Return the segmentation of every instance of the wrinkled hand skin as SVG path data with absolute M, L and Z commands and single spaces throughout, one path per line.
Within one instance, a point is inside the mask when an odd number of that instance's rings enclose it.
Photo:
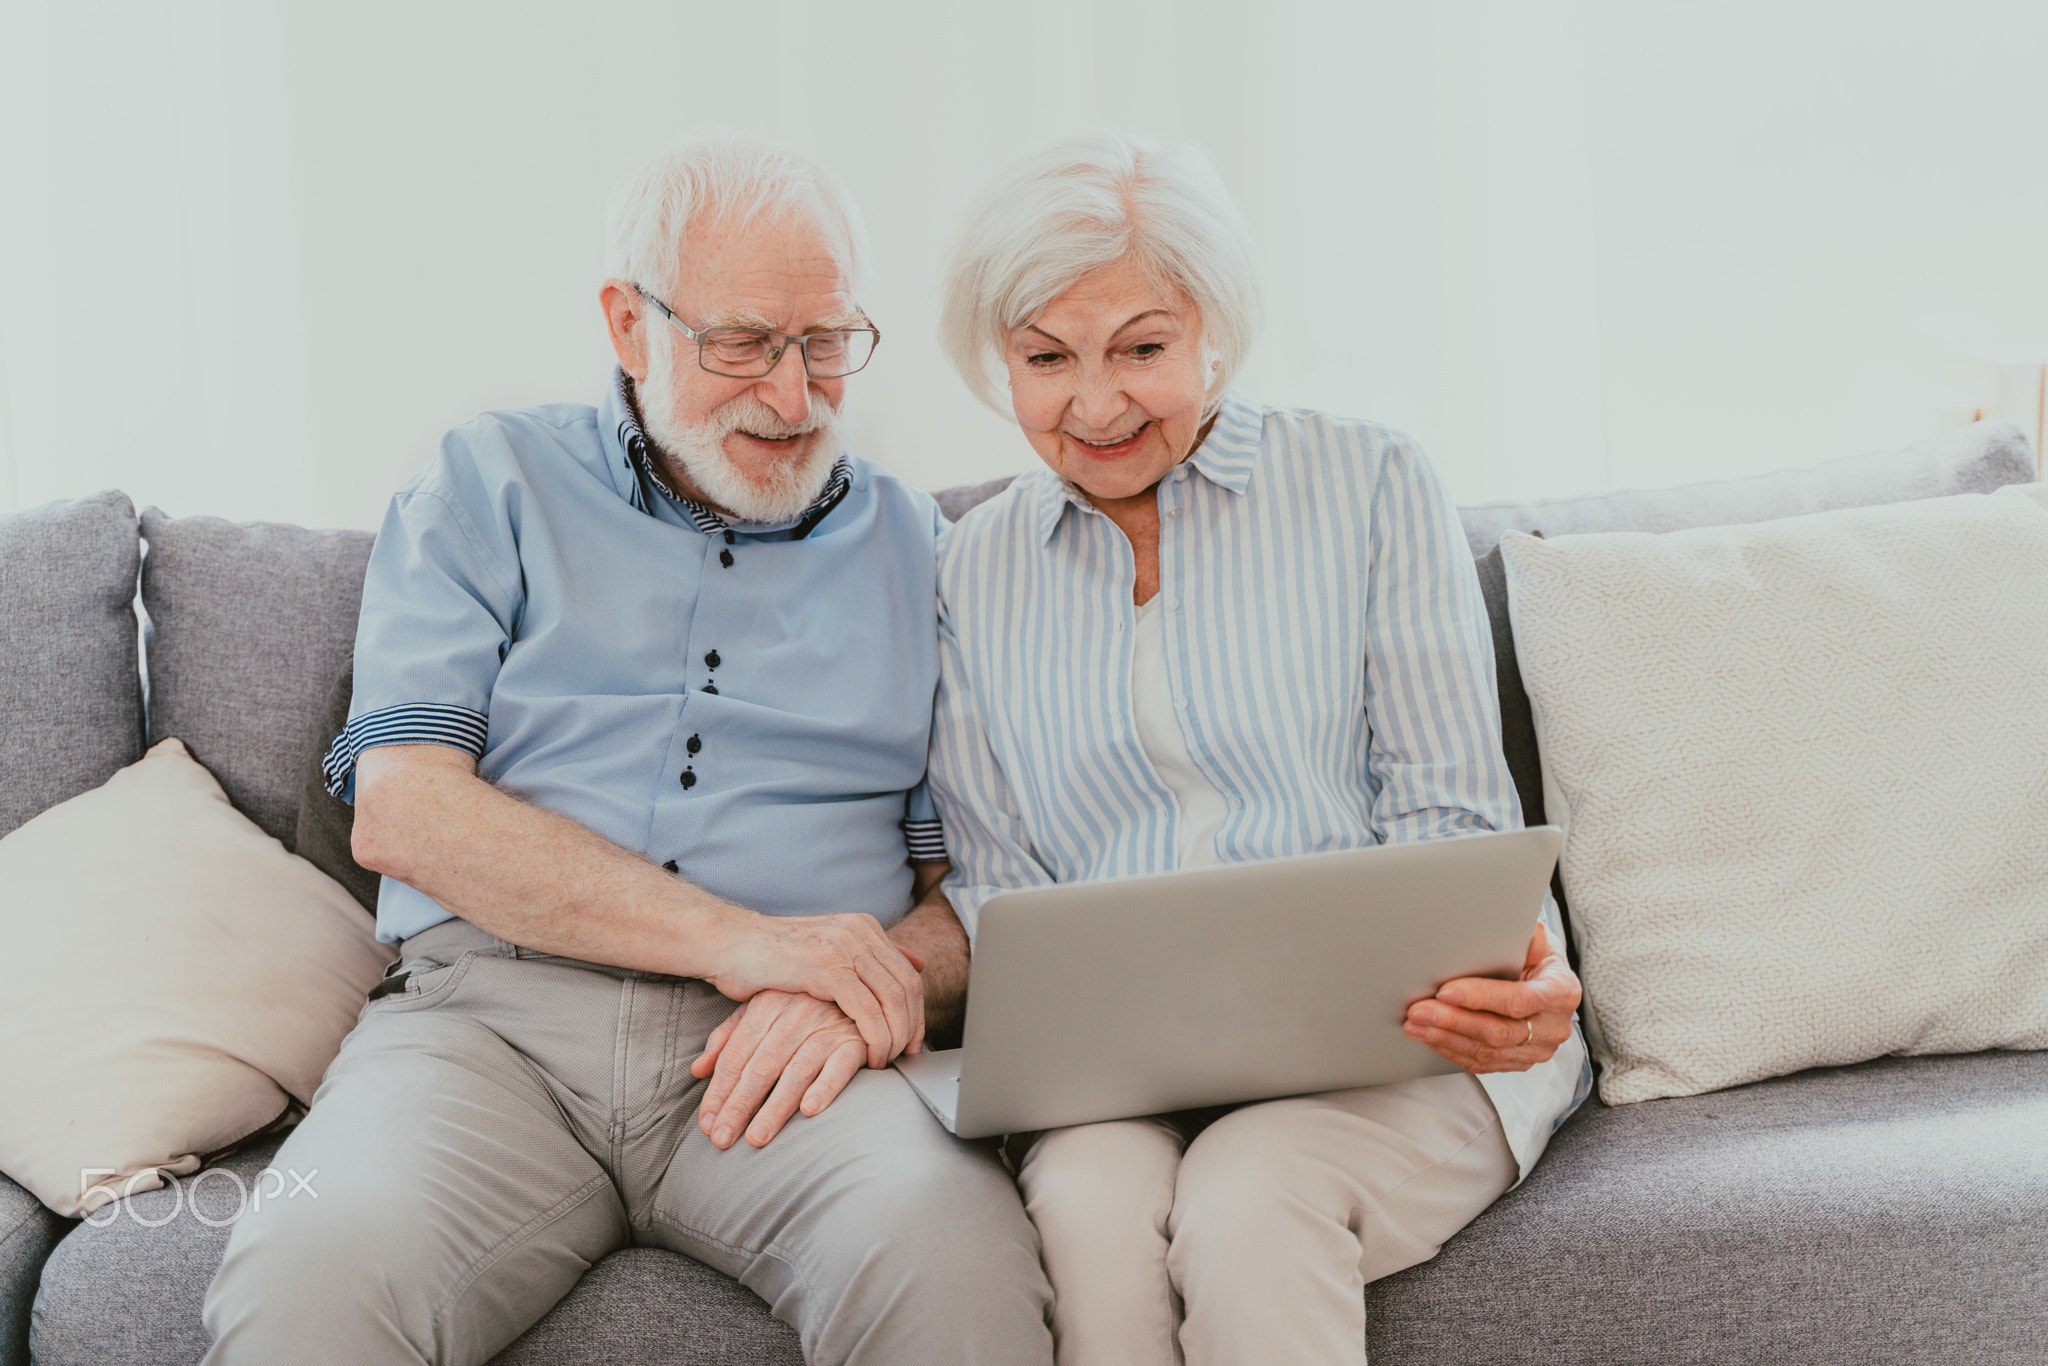
M 1573 1013 L 1581 1001 L 1580 983 L 1559 952 L 1549 945 L 1545 927 L 1537 924 L 1519 981 L 1504 981 L 1482 978 L 1458 978 L 1444 984 L 1432 998 L 1417 1002 L 1408 1011 L 1404 1031 L 1456 1065 L 1475 1074 L 1523 1071 L 1549 1060 L 1571 1036 Z
M 830 1003 L 854 1023 L 865 1043 L 868 1066 L 883 1067 L 896 1056 L 921 1044 L 923 1029 L 923 984 L 920 972 L 871 915 L 853 914 L 801 917 L 771 917 L 748 913 L 738 919 L 719 956 L 721 967 L 706 978 L 722 994 L 743 1002 L 769 990 L 805 993 Z
M 860 1029 L 837 1004 L 803 993 L 769 989 L 756 992 L 711 1033 L 704 1052 L 690 1066 L 693 1076 L 712 1079 L 699 1106 L 699 1126 L 721 1150 L 729 1147 L 744 1133 L 749 1144 L 759 1149 L 771 1141 L 797 1112 L 813 1117 L 828 1107 L 871 1056 Z M 906 1052 L 921 1052 L 924 1030 L 921 1012 Z M 923 966 L 916 954 L 904 955 L 920 971 Z

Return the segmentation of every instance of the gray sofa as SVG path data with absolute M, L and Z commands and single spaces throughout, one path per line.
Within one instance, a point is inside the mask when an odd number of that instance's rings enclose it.
M 1561 1128 L 1538 1170 L 1425 1264 L 1369 1287 L 1370 1351 L 1375 1366 L 1415 1363 L 2048 1362 L 2048 1053 L 1874 1060 L 1704 1095 L 1611 1109 L 1593 1099 Z M 308 766 L 331 729 L 331 694 L 347 665 L 369 535 L 135 513 L 123 494 L 109 493 L 0 518 L 0 834 L 139 758 L 146 738 L 178 735 L 257 824 L 316 861 L 335 856 L 302 830 Z M 227 1236 L 228 1182 L 209 1183 L 198 1197 L 204 1221 L 160 1191 L 134 1197 L 135 1214 L 101 1227 L 69 1224 L 0 1178 L 0 1366 L 195 1362 L 207 1346 L 198 1308 Z M 1515 665 L 1496 542 L 1507 527 L 1547 532 L 1678 529 L 1991 488 L 2034 478 L 2033 459 L 2017 429 L 1987 422 L 1936 442 L 1769 477 L 1658 492 L 1468 508 L 1463 514 L 1495 624 L 1507 751 L 1532 822 L 1543 815 L 1532 727 Z M 636 1248 L 611 1256 L 497 1361 L 508 1363 L 798 1363 L 796 1337 L 736 1282 L 674 1253 Z M 130 604 L 138 579 L 148 616 L 147 701 Z M 222 1160 L 250 1178 L 276 1149 L 272 1138 Z M 942 493 L 955 516 L 999 484 Z

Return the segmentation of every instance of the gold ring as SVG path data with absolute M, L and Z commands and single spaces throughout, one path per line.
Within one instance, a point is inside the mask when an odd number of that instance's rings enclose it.
M 1533 1041 L 1533 1035 L 1534 1031 L 1532 1018 L 1527 1022 L 1528 1026 L 1528 1036 L 1525 1040 L 1524 1047 L 1529 1046 Z

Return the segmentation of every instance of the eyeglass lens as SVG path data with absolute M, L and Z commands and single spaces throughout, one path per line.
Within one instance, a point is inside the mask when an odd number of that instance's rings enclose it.
M 702 333 L 700 354 L 706 368 L 736 377 L 758 377 L 768 373 L 779 356 L 774 343 L 780 340 L 758 330 L 718 328 Z M 834 378 L 850 374 L 864 367 L 873 352 L 876 336 L 866 329 L 809 334 L 800 340 L 808 357 L 808 371 L 812 378 Z

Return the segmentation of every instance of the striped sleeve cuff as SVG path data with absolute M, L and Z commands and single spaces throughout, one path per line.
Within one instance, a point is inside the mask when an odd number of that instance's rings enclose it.
M 340 799 L 347 792 L 357 760 L 364 750 L 383 745 L 406 744 L 438 744 L 462 750 L 479 759 L 484 752 L 488 727 L 487 716 L 468 708 L 445 704 L 406 704 L 383 708 L 356 718 L 337 736 L 322 762 L 327 793 Z
M 908 856 L 912 861 L 931 862 L 946 861 L 948 857 L 944 837 L 942 821 L 936 819 L 926 820 L 906 820 L 902 823 L 909 850 Z

